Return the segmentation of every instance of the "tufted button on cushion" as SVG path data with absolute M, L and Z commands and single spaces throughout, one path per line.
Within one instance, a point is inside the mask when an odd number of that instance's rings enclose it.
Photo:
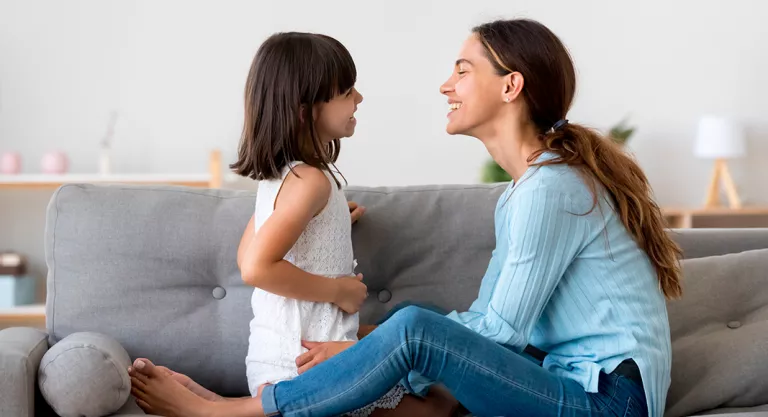
M 224 298 L 226 295 L 226 291 L 224 288 L 220 287 L 215 287 L 212 293 L 214 298 L 219 300 Z
M 378 300 L 382 303 L 386 303 L 390 301 L 392 297 L 392 293 L 388 290 L 384 289 L 379 291 L 377 296 Z
M 731 321 L 727 323 L 727 327 L 731 329 L 736 329 L 741 327 L 741 323 L 738 321 Z

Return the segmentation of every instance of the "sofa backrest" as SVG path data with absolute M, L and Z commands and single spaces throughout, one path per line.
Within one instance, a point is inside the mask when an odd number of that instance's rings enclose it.
M 47 324 L 52 344 L 75 331 L 94 331 L 110 335 L 122 343 L 132 357 L 147 357 L 187 374 L 205 386 L 225 395 L 248 395 L 245 373 L 251 290 L 242 283 L 236 264 L 236 251 L 242 232 L 254 210 L 255 192 L 197 189 L 168 186 L 91 185 L 65 185 L 56 191 L 48 206 L 45 243 L 48 272 Z M 371 294 L 361 313 L 361 320 L 369 323 L 384 315 L 392 306 L 407 300 L 431 303 L 446 309 L 466 309 L 474 299 L 494 245 L 493 210 L 505 184 L 486 185 L 378 188 L 348 187 L 346 197 L 368 207 L 367 213 L 353 229 L 354 252 Z M 768 247 L 768 230 L 681 230 L 673 232 L 688 255 L 702 256 Z

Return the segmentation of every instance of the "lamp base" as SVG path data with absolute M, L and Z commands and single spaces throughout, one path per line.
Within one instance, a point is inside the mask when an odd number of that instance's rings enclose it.
M 739 209 L 743 206 L 738 195 L 737 190 L 729 170 L 725 159 L 716 159 L 713 172 L 709 186 L 705 204 L 705 208 L 714 208 L 721 207 L 720 196 L 720 187 L 721 181 L 725 190 L 730 209 Z

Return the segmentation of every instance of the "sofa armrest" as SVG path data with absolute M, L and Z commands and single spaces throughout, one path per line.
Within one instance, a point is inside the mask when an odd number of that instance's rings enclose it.
M 44 332 L 33 328 L 16 327 L 0 330 L 0 376 L 0 407 L 3 416 L 16 417 L 33 417 L 37 374 L 42 358 L 48 349 L 48 335 Z

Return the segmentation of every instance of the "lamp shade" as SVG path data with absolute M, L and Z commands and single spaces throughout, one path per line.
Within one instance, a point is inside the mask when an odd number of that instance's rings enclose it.
M 725 118 L 708 116 L 700 119 L 697 134 L 695 148 L 695 155 L 700 158 L 735 158 L 744 156 L 746 153 L 746 147 L 744 133 L 742 127 L 732 120 Z

